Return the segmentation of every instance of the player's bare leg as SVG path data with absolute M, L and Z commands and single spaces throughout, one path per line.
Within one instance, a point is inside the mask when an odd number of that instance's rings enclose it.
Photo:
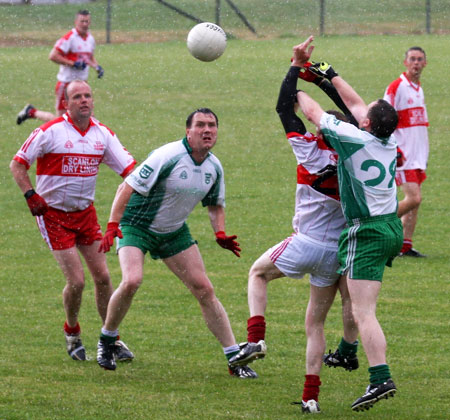
M 126 246 L 119 249 L 119 260 L 122 272 L 122 280 L 119 286 L 113 293 L 109 301 L 108 308 L 104 328 L 110 331 L 118 330 L 120 324 L 131 306 L 132 300 L 135 294 L 142 282 L 144 261 L 144 254 L 138 247 Z
M 61 268 L 66 279 L 66 285 L 63 291 L 63 302 L 66 315 L 66 321 L 64 327 L 66 343 L 68 353 L 73 359 L 82 361 L 86 360 L 85 350 L 80 337 L 80 327 L 78 323 L 78 317 L 80 309 L 83 291 L 85 282 L 84 277 L 84 271 L 81 259 L 76 248 L 74 247 L 64 250 L 51 251 Z
M 272 262 L 269 257 L 269 252 L 267 251 L 255 261 L 250 270 L 248 281 L 248 302 L 250 314 L 251 317 L 259 315 L 264 316 L 267 303 L 267 288 L 268 282 L 277 278 L 285 277 L 284 275 Z
M 78 316 L 81 304 L 83 290 L 85 285 L 84 272 L 83 266 L 80 257 L 76 248 L 74 247 L 64 250 L 56 250 L 52 251 L 54 256 L 61 268 L 66 279 L 66 285 L 63 291 L 63 300 L 68 326 L 75 327 L 78 321 Z
M 57 117 L 56 115 L 50 112 L 44 111 L 37 109 L 36 110 L 34 114 L 34 118 L 38 119 L 44 122 L 46 122 L 51 121 Z
M 353 315 L 351 298 L 348 289 L 346 276 L 341 276 L 338 282 L 338 286 L 341 297 L 342 308 L 343 330 L 344 331 L 343 336 L 344 340 L 348 343 L 353 343 L 357 340 L 358 334 L 358 330 L 356 322 Z
M 207 326 L 224 348 L 231 346 L 236 344 L 227 313 L 221 303 L 216 297 L 212 283 L 207 276 L 202 258 L 197 245 L 192 245 L 191 247 L 180 253 L 163 260 L 168 267 L 187 287 L 199 302 L 203 316 Z
M 103 322 L 105 322 L 106 318 L 108 304 L 113 291 L 113 287 L 111 281 L 109 272 L 106 261 L 106 257 L 104 253 L 99 253 L 98 249 L 101 241 L 96 241 L 91 245 L 78 247 L 86 262 L 88 268 L 93 278 L 95 290 L 95 298 L 98 312 Z
M 337 284 L 327 287 L 318 287 L 310 284 L 310 298 L 306 312 L 305 321 L 305 326 L 307 339 L 306 356 L 306 373 L 312 375 L 319 375 L 321 370 L 322 362 L 326 344 L 324 330 L 324 325 L 326 317 L 335 297 L 337 289 Z
M 386 342 L 384 334 L 376 316 L 377 297 L 381 288 L 381 282 L 377 281 L 363 280 L 356 280 L 348 279 L 347 283 L 352 302 L 353 312 L 355 319 L 357 323 L 362 343 L 368 359 L 370 366 L 386 364 Z
M 397 213 L 398 217 L 403 218 L 404 214 L 405 215 L 412 210 L 418 209 L 421 203 L 422 198 L 421 193 L 421 188 L 419 184 L 411 182 L 407 182 L 401 185 L 401 189 L 404 194 L 404 198 L 399 203 Z
M 255 261 L 250 270 L 248 281 L 248 301 L 250 316 L 247 322 L 247 342 L 241 349 L 239 353 L 230 359 L 230 364 L 234 366 L 245 365 L 255 360 L 264 358 L 267 350 L 267 348 L 264 340 L 265 336 L 265 320 L 264 316 L 267 303 L 267 286 L 270 281 L 277 278 L 284 277 L 284 275 L 273 263 L 270 258 L 270 251 L 267 251 Z

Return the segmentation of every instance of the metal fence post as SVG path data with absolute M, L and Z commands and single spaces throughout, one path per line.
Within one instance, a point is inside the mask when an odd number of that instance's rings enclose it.
M 431 33 L 431 0 L 426 0 L 426 33 L 429 34 Z
M 108 0 L 107 2 L 106 17 L 106 42 L 108 45 L 111 41 L 110 40 L 111 20 L 111 10 L 112 4 L 111 6 L 112 0 Z
M 325 12 L 325 0 L 320 0 L 320 35 L 322 36 L 324 33 Z

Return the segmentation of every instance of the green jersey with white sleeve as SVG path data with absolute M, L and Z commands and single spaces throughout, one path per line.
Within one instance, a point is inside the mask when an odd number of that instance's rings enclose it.
M 120 224 L 134 226 L 157 233 L 163 234 L 173 232 L 181 228 L 197 203 L 202 202 L 203 206 L 216 205 L 225 206 L 225 186 L 222 166 L 218 158 L 210 152 L 203 162 L 199 164 L 195 162 L 191 155 L 192 150 L 186 138 L 181 140 L 169 143 L 153 151 L 125 180 L 135 191 L 132 195 L 121 220 Z
M 396 160 L 396 143 L 393 137 L 387 138 L 378 138 L 367 132 L 358 128 L 351 124 L 338 120 L 332 115 L 324 113 L 320 121 L 320 128 L 323 135 L 339 155 L 338 164 L 338 176 L 340 196 L 344 214 L 348 222 L 358 219 L 395 213 L 397 209 L 397 191 L 395 182 Z

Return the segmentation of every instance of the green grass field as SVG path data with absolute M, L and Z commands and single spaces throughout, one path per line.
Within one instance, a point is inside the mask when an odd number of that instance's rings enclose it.
M 88 278 L 80 318 L 84 342 L 93 361 L 76 363 L 66 355 L 62 330 L 64 320 L 61 293 L 65 280 L 39 233 L 8 168 L 11 158 L 38 123 L 30 120 L 18 127 L 15 123 L 16 114 L 27 102 L 52 111 L 56 66 L 47 60 L 49 46 L 26 48 L 12 46 L 0 49 L 0 129 L 1 155 L 0 190 L 2 233 L 0 241 L 0 318 L 3 324 L 0 333 L 0 420 L 101 419 L 293 419 L 301 416 L 300 409 L 289 404 L 301 398 L 305 360 L 304 314 L 309 294 L 308 280 L 276 279 L 269 287 L 266 340 L 269 353 L 265 360 L 252 364 L 261 377 L 253 382 L 229 378 L 221 348 L 204 325 L 197 303 L 180 282 L 160 263 L 147 259 L 143 283 L 121 328 L 121 336 L 135 353 L 137 359 L 111 373 L 100 369 L 95 362 L 95 349 L 101 323 L 95 309 L 92 282 Z M 292 45 L 304 39 L 291 37 L 257 40 L 231 40 L 223 57 L 212 63 L 202 63 L 191 58 L 182 40 L 151 43 L 99 45 L 96 55 L 106 72 L 102 81 L 90 76 L 96 103 L 95 116 L 112 128 L 139 162 L 154 148 L 183 136 L 185 116 L 194 108 L 205 105 L 216 111 L 220 119 L 219 140 L 214 150 L 224 165 L 227 187 L 227 232 L 237 234 L 243 250 L 240 260 L 216 245 L 205 209 L 198 207 L 190 217 L 189 226 L 199 245 L 216 292 L 228 312 L 237 340 L 245 341 L 248 312 L 246 294 L 247 273 L 254 260 L 270 246 L 290 235 L 294 201 L 296 163 L 274 109 L 280 84 L 288 68 Z M 361 369 L 351 373 L 323 368 L 320 401 L 324 419 L 448 419 L 450 415 L 448 367 L 449 331 L 449 182 L 446 169 L 450 148 L 448 140 L 450 102 L 444 72 L 449 66 L 450 36 L 392 36 L 375 35 L 370 37 L 333 36 L 316 39 L 315 59 L 326 59 L 354 86 L 367 102 L 382 96 L 386 85 L 402 72 L 402 54 L 410 45 L 421 45 L 427 52 L 429 62 L 422 78 L 430 121 L 430 156 L 427 182 L 423 185 L 424 198 L 415 237 L 415 246 L 430 256 L 423 260 L 399 259 L 386 271 L 377 311 L 388 341 L 388 360 L 399 391 L 395 397 L 362 414 L 352 413 L 349 405 L 363 392 L 368 382 L 367 361 L 360 349 Z M 96 205 L 102 226 L 106 225 L 110 206 L 120 178 L 105 167 L 100 173 L 97 186 Z M 332 307 L 326 326 L 328 346 L 334 349 L 341 335 L 340 302 Z M 120 271 L 115 254 L 107 255 L 114 285 L 120 283 Z M 301 85 L 325 106 L 330 106 L 315 86 Z

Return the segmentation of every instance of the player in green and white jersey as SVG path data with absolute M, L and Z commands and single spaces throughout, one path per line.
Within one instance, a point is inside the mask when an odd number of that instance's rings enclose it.
M 113 203 L 108 226 L 99 251 L 107 252 L 112 245 L 115 237 L 119 237 L 117 247 L 122 273 L 122 281 L 112 296 L 108 306 L 107 314 L 98 345 L 97 361 L 100 366 L 113 371 L 116 367 L 112 345 L 117 337 L 119 326 L 129 309 L 134 295 L 142 282 L 145 253 L 149 252 L 153 259 L 162 259 L 171 271 L 178 276 L 199 302 L 206 325 L 221 344 L 228 360 L 241 350 L 234 337 L 226 311 L 216 296 L 211 282 L 207 276 L 202 258 L 195 240 L 191 237 L 186 221 L 193 208 L 200 202 L 207 207 L 210 221 L 219 245 L 230 250 L 238 257 L 241 250 L 235 236 L 226 236 L 225 231 L 225 187 L 222 164 L 210 151 L 217 141 L 218 118 L 209 108 L 200 108 L 189 115 L 186 122 L 186 138 L 167 144 L 153 151 L 120 185 Z M 229 373 L 240 378 L 256 378 L 257 374 L 247 366 L 229 367 Z
M 303 92 L 298 93 L 299 106 L 306 117 L 320 129 L 325 139 L 338 153 L 338 175 L 340 195 L 344 213 L 348 224 L 340 236 L 338 256 L 342 274 L 346 273 L 354 316 L 359 328 L 362 343 L 369 362 L 370 383 L 364 395 L 351 404 L 354 411 L 368 409 L 380 399 L 395 395 L 396 387 L 391 378 L 390 369 L 386 362 L 386 339 L 376 316 L 376 305 L 385 265 L 391 266 L 393 258 L 399 253 L 403 240 L 402 225 L 396 214 L 397 205 L 395 177 L 396 161 L 396 142 L 391 136 L 398 122 L 398 115 L 394 108 L 384 100 L 375 101 L 367 106 L 358 94 L 326 63 L 320 63 L 308 68 L 330 81 L 334 86 L 350 111 L 359 123 L 359 128 L 347 123 L 336 120 L 334 116 L 325 113 L 318 103 Z M 305 42 L 294 47 L 294 60 L 304 65 L 308 62 L 313 49 L 311 36 Z

